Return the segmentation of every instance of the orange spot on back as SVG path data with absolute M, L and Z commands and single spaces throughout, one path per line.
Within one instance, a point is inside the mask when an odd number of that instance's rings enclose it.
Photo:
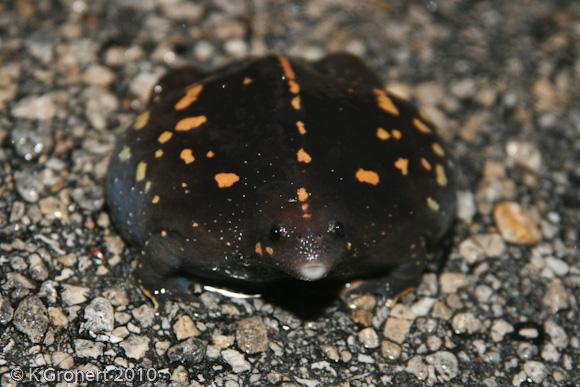
M 375 186 L 379 184 L 380 180 L 379 176 L 377 172 L 371 170 L 367 170 L 360 168 L 356 171 L 356 172 L 355 176 L 358 181 L 362 183 L 365 183 L 370 184 Z
M 157 195 L 155 195 L 152 200 L 153 205 L 154 204 L 158 204 L 160 200 L 160 197 Z
M 239 176 L 237 174 L 233 173 L 219 173 L 214 176 L 214 178 L 217 183 L 219 188 L 227 188 L 232 186 L 240 180 Z
M 439 205 L 435 200 L 430 197 L 427 198 L 427 203 L 428 207 L 435 211 L 438 211 L 439 209 Z
M 391 136 L 388 132 L 388 131 L 380 127 L 378 129 L 377 127 L 376 134 L 377 138 L 384 141 L 389 139 Z
M 386 94 L 384 90 L 376 88 L 372 90 L 377 100 L 378 106 L 384 111 L 392 115 L 398 116 L 400 114 L 398 109 L 390 97 Z
M 408 159 L 404 158 L 398 158 L 395 162 L 394 164 L 396 168 L 400 170 L 403 176 L 406 176 L 408 173 L 408 166 L 409 162 Z
M 125 145 L 120 152 L 119 151 L 118 157 L 121 161 L 125 161 L 131 158 L 131 150 L 129 146 Z
M 247 77 L 246 76 L 243 80 L 243 85 L 249 85 L 254 81 L 251 78 Z
M 291 104 L 295 110 L 300 110 L 301 106 L 301 101 L 300 96 L 296 96 L 291 100 Z
M 255 253 L 260 256 L 264 255 L 263 254 L 263 250 L 260 242 L 257 242 L 255 246 Z
M 143 161 L 142 161 L 138 163 L 136 171 L 136 181 L 138 182 L 143 181 L 146 175 L 147 163 Z
M 290 92 L 293 94 L 297 94 L 300 92 L 300 88 L 299 84 L 295 81 L 293 80 L 289 80 L 288 83 Z
M 135 130 L 139 130 L 145 127 L 149 121 L 150 117 L 150 113 L 151 112 L 148 111 L 141 113 L 137 118 L 135 122 L 134 127 Z
M 426 158 L 421 158 L 421 163 L 423 167 L 426 171 L 431 171 L 432 167 L 428 160 L 424 159 Z
M 206 157 L 208 158 L 212 158 L 216 155 L 215 154 L 212 150 L 210 150 L 206 153 Z
M 299 200 L 300 202 L 304 202 L 308 200 L 309 194 L 305 188 L 303 187 L 302 187 L 297 190 L 298 201 Z
M 304 123 L 301 121 L 297 121 L 296 124 L 299 134 L 304 135 L 307 133 Z
M 196 101 L 199 95 L 203 89 L 203 85 L 199 84 L 195 84 L 188 87 L 186 93 L 174 106 L 175 110 L 180 110 L 184 109 L 188 107 Z
M 158 142 L 162 144 L 165 143 L 171 139 L 173 135 L 173 133 L 169 131 L 164 131 L 158 138 Z
M 295 79 L 295 74 L 293 69 L 288 59 L 284 56 L 280 56 L 279 59 L 280 64 L 284 73 L 285 77 L 291 80 Z
M 425 134 L 427 134 L 431 133 L 431 130 L 424 122 L 417 118 L 414 118 L 413 120 L 413 124 L 416 129 Z
M 274 252 L 273 248 L 268 246 L 268 247 L 265 248 L 265 250 L 269 255 L 273 255 L 274 253 Z
M 200 115 L 202 116 L 198 116 L 188 117 L 181 120 L 176 124 L 175 130 L 178 131 L 188 131 L 192 129 L 196 128 L 207 122 L 207 117 L 204 115 Z
M 303 203 L 301 207 L 302 211 L 306 212 L 308 210 L 309 206 L 309 204 L 307 203 Z
M 297 153 L 297 159 L 299 162 L 306 163 L 310 163 L 312 160 L 311 156 L 302 148 L 301 147 Z
M 185 149 L 183 149 L 180 154 L 180 158 L 186 163 L 184 164 L 190 164 L 194 162 L 195 161 L 195 157 L 194 157 L 191 149 L 187 148 Z
M 393 129 L 392 132 L 393 137 L 397 140 L 400 140 L 402 138 L 402 134 L 399 130 L 395 129 Z
M 161 158 L 163 156 L 164 152 L 162 149 L 157 149 L 159 150 L 156 150 L 155 154 L 155 158 Z
M 443 157 L 445 156 L 445 152 L 441 145 L 440 145 L 437 143 L 433 143 L 432 145 L 432 149 L 435 154 L 441 157 Z
M 447 184 L 447 178 L 444 167 L 442 165 L 438 164 L 437 164 L 435 168 L 436 178 L 437 183 L 441 186 L 446 186 Z

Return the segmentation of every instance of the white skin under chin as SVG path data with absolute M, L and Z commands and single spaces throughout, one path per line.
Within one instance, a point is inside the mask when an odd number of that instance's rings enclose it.
M 327 269 L 324 265 L 320 264 L 306 264 L 301 268 L 300 272 L 304 280 L 309 280 L 311 281 L 319 279 L 323 277 L 327 274 Z

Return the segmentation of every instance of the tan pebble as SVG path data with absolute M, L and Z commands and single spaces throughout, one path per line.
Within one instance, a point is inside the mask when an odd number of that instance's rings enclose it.
M 538 224 L 538 220 L 528 211 L 522 208 L 518 203 L 505 201 L 497 204 L 494 210 L 494 216 L 495 222 L 503 238 L 507 241 L 515 244 L 530 245 L 538 243 L 541 238 L 541 233 Z

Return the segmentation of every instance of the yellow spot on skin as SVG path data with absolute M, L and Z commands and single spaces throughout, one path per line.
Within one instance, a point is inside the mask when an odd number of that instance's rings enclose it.
M 164 152 L 162 149 L 157 149 L 159 150 L 156 150 L 155 154 L 155 158 L 161 158 L 163 156 Z
M 150 116 L 150 112 L 146 111 L 146 112 L 141 113 L 137 118 L 134 125 L 134 129 L 137 130 L 143 129 L 147 124 L 149 121 Z
M 311 156 L 302 148 L 301 147 L 297 153 L 297 159 L 299 162 L 306 163 L 310 163 L 312 160 Z
M 433 152 L 437 155 L 441 157 L 443 157 L 445 156 L 445 152 L 443 148 L 437 143 L 433 143 L 432 146 Z
M 424 122 L 417 118 L 414 118 L 413 120 L 413 124 L 416 129 L 425 134 L 427 134 L 431 133 L 431 130 Z
M 435 168 L 436 175 L 436 179 L 437 183 L 441 186 L 446 186 L 447 184 L 447 178 L 445 172 L 445 170 L 443 166 L 439 164 L 437 164 Z
M 155 195 L 152 200 L 152 203 L 155 204 L 159 203 L 160 199 L 161 198 L 157 195 Z
M 118 157 L 121 161 L 125 161 L 131 158 L 131 150 L 129 146 L 125 145 L 122 149 L 118 155 Z
M 138 182 L 143 181 L 146 175 L 147 163 L 143 161 L 142 161 L 137 165 L 136 174 L 136 181 Z
M 243 80 L 243 85 L 249 85 L 254 81 L 251 78 L 247 77 L 246 76 Z
M 183 149 L 180 154 L 180 158 L 186 163 L 184 164 L 190 164 L 194 162 L 195 161 L 195 157 L 194 157 L 191 149 L 185 148 L 187 149 Z
M 300 88 L 299 84 L 295 81 L 293 80 L 289 80 L 288 85 L 289 85 L 289 89 L 292 94 L 297 94 L 300 92 Z
M 273 248 L 268 246 L 268 247 L 265 248 L 265 250 L 269 255 L 273 255 L 274 253 L 274 252 Z
M 297 121 L 296 124 L 299 134 L 304 135 L 307 133 L 304 123 L 301 121 Z
M 263 250 L 260 242 L 257 242 L 255 246 L 255 253 L 260 256 L 264 255 L 263 254 Z
M 181 110 L 186 108 L 196 101 L 199 95 L 203 89 L 203 85 L 199 84 L 195 84 L 189 87 L 188 86 L 185 96 L 180 99 L 174 106 L 175 110 Z
M 305 202 L 307 199 L 308 201 L 309 194 L 305 188 L 303 187 L 302 187 L 297 190 L 297 194 L 298 200 L 301 202 Z
M 302 216 L 302 218 L 306 219 L 310 219 L 312 216 L 312 215 L 308 213 L 304 213 Z
M 439 205 L 435 200 L 430 197 L 427 198 L 427 203 L 428 207 L 435 211 L 438 211 L 439 209 Z
M 219 188 L 227 188 L 232 186 L 240 180 L 239 176 L 237 174 L 233 173 L 219 173 L 214 176 L 214 178 L 217 183 Z
M 347 242 L 346 247 L 349 252 L 352 248 L 352 244 L 351 242 Z
M 432 169 L 432 167 L 428 160 L 421 158 L 421 163 L 423 167 L 426 171 L 431 171 Z
M 144 192 L 147 193 L 149 192 L 152 184 L 150 180 L 147 180 L 145 184 L 145 188 Z
M 302 211 L 306 212 L 308 209 L 309 208 L 309 204 L 305 203 L 301 206 Z
M 208 158 L 212 158 L 216 155 L 215 154 L 212 150 L 210 150 L 206 153 L 206 157 Z
M 388 131 L 380 127 L 378 129 L 377 127 L 376 134 L 377 138 L 384 141 L 389 139 L 391 136 L 388 132 Z
M 360 168 L 356 172 L 355 176 L 358 181 L 362 183 L 365 183 L 370 184 L 375 186 L 379 184 L 380 180 L 378 173 L 375 172 L 371 170 L 367 170 Z
M 408 173 L 408 166 L 409 162 L 408 159 L 404 158 L 398 158 L 395 162 L 394 164 L 396 168 L 400 170 L 403 176 L 406 176 Z
M 196 222 L 194 220 L 192 223 L 192 227 L 195 228 L 196 228 L 200 225 Z
M 301 101 L 300 96 L 296 96 L 291 100 L 291 104 L 295 110 L 300 110 L 301 106 Z
M 393 137 L 397 140 L 400 140 L 402 138 L 402 134 L 399 130 L 396 129 L 392 130 L 392 132 Z
M 372 90 L 377 99 L 378 106 L 383 110 L 388 113 L 392 115 L 399 116 L 399 111 L 390 97 L 386 94 L 384 90 L 376 88 Z
M 171 139 L 173 135 L 173 133 L 169 131 L 164 131 L 158 138 L 158 142 L 162 144 L 165 143 Z
M 295 78 L 295 74 L 293 69 L 288 59 L 284 56 L 280 56 L 279 59 L 280 64 L 282 68 L 284 74 L 286 78 L 290 80 L 294 80 Z
M 164 237 L 168 236 L 167 235 L 167 231 L 166 230 L 162 230 L 161 232 L 161 236 Z
M 175 130 L 178 131 L 188 131 L 192 129 L 196 128 L 207 122 L 207 117 L 204 115 L 200 115 L 202 116 L 198 116 L 188 117 L 181 120 L 176 124 Z

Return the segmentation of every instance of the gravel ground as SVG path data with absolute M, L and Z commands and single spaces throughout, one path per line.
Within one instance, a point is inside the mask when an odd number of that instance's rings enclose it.
M 434 385 L 579 385 L 579 330 L 580 118 L 580 3 L 572 1 L 421 1 L 405 2 L 334 0 L 279 2 L 272 0 L 225 1 L 135 0 L 102 1 L 64 0 L 0 1 L 0 370 L 2 385 L 17 385 L 9 372 L 19 366 L 88 371 L 141 367 L 175 385 L 260 385 L 307 386 Z M 131 282 L 136 253 L 125 245 L 111 225 L 103 197 L 103 179 L 114 142 L 142 109 L 152 84 L 165 70 L 189 62 L 207 69 L 247 55 L 274 51 L 312 59 L 339 48 L 360 56 L 382 76 L 390 90 L 418 102 L 440 127 L 462 170 L 456 228 L 446 261 L 427 270 L 420 287 L 393 306 L 371 296 L 362 296 L 350 307 L 336 298 L 313 316 L 264 299 L 233 299 L 197 288 L 199 303 L 167 303 L 156 313 L 150 301 Z

